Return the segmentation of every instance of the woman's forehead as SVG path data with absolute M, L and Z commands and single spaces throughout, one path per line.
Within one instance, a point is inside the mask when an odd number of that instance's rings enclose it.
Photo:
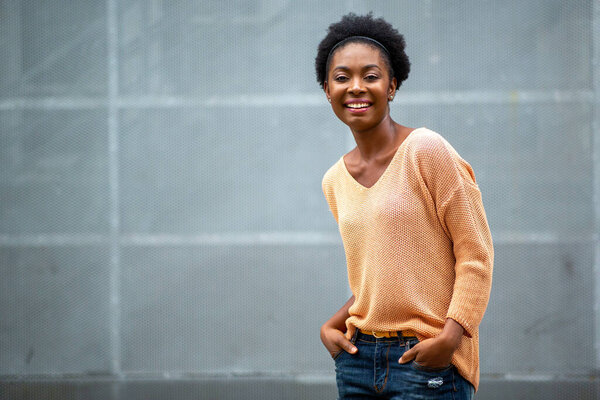
M 360 42 L 352 42 L 347 44 L 346 44 L 335 51 L 332 57 L 331 64 L 331 68 L 334 68 L 338 65 L 345 65 L 350 63 L 355 64 L 359 64 L 370 65 L 374 64 L 382 68 L 385 64 L 381 51 L 376 46 Z

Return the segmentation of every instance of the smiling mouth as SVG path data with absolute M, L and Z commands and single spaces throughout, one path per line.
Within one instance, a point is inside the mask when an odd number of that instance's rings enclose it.
M 348 108 L 356 110 L 365 109 L 371 106 L 371 104 L 369 103 L 350 103 L 345 105 Z

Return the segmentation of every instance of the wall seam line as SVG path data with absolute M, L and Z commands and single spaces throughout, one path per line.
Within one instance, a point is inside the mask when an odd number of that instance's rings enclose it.
M 593 307 L 594 325 L 595 368 L 596 376 L 600 370 L 600 235 L 600 139 L 597 134 L 600 134 L 600 106 L 599 108 L 600 97 L 599 93 L 600 87 L 600 70 L 599 66 L 600 60 L 600 2 L 596 0 L 592 2 L 592 80 L 593 97 L 592 128 L 592 172 L 594 223 L 594 242 L 593 277 L 594 287 L 593 291 L 594 301 Z
M 108 151 L 110 206 L 109 211 L 110 228 L 109 235 L 109 253 L 110 259 L 109 264 L 110 268 L 109 275 L 110 297 L 109 301 L 111 373 L 122 378 L 121 351 L 121 321 L 120 274 L 121 270 L 120 253 L 119 176 L 119 140 L 118 75 L 118 0 L 107 0 L 107 14 L 108 84 L 108 107 L 107 111 L 108 125 Z

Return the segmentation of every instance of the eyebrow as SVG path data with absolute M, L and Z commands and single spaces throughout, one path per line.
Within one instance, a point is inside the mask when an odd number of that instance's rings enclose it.
M 375 67 L 376 68 L 381 69 L 381 67 L 379 65 L 375 64 L 368 64 L 362 68 L 363 70 Z M 350 70 L 350 68 L 346 66 L 342 65 L 340 66 L 338 66 L 334 67 L 334 70 L 339 69 L 346 70 Z

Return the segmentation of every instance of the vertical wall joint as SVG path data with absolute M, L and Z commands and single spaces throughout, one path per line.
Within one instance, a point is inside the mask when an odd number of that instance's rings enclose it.
M 596 0 L 592 2 L 593 11 L 592 15 L 592 68 L 593 104 L 592 127 L 592 149 L 593 169 L 592 173 L 593 179 L 594 237 L 594 264 L 593 268 L 594 284 L 594 331 L 595 363 L 596 371 L 600 371 L 600 135 L 600 23 L 600 2 Z
M 110 228 L 109 239 L 110 267 L 109 271 L 110 277 L 110 298 L 109 302 L 110 320 L 111 370 L 114 375 L 122 376 L 121 360 L 120 275 L 120 239 L 119 190 L 119 142 L 118 73 L 118 0 L 107 0 L 107 41 L 108 55 L 107 59 L 108 77 L 108 108 L 107 112 L 108 124 L 108 151 L 110 206 Z

